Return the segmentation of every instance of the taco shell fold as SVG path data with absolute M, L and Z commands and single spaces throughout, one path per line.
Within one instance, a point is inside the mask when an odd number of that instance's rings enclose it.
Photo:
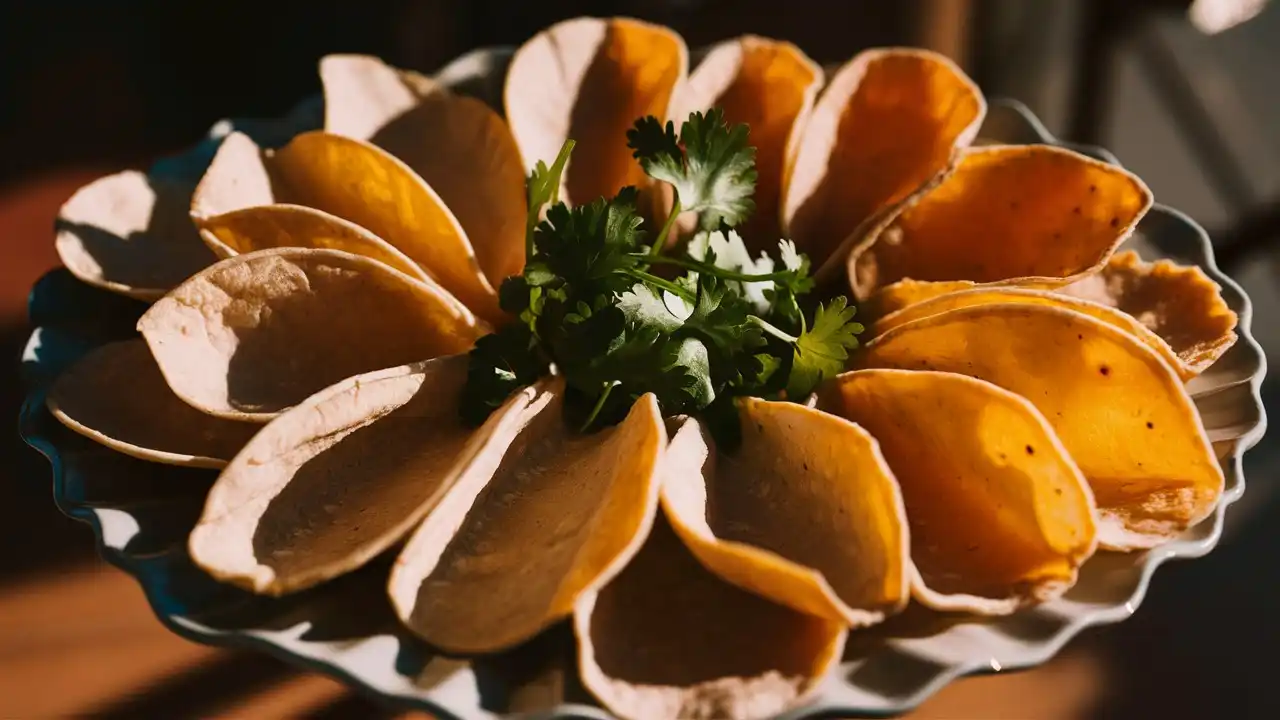
M 201 222 L 200 237 L 221 259 L 271 248 L 303 248 L 339 250 L 371 258 L 418 280 L 434 282 L 417 264 L 385 241 L 358 225 L 313 208 L 298 205 L 274 204 L 246 208 L 211 217 Z
M 1197 266 L 1181 266 L 1169 260 L 1145 262 L 1132 250 L 1114 254 L 1100 272 L 1061 289 L 1062 294 L 1094 301 L 1116 309 L 1134 318 L 1162 340 L 1175 355 L 1180 373 L 1186 378 L 1198 375 L 1219 359 L 1237 340 L 1236 327 L 1238 319 L 1222 297 L 1221 288 Z
M 467 369 L 467 356 L 457 355 L 361 374 L 322 390 L 268 423 L 223 472 L 209 494 L 203 515 L 189 538 L 189 551 L 195 563 L 217 578 L 262 594 L 280 595 L 301 590 L 358 568 L 406 536 L 448 488 L 453 479 L 482 446 L 484 436 L 520 407 L 520 398 L 513 399 L 477 431 L 465 425 L 458 416 L 458 400 Z
M 687 419 L 672 439 L 663 470 L 663 503 L 673 527 L 700 562 L 722 578 L 783 605 L 854 627 L 872 625 L 901 609 L 907 601 L 908 532 L 898 487 L 874 440 L 863 429 L 845 420 L 798 404 L 746 398 L 739 403 L 743 443 L 733 454 L 718 453 L 705 429 L 696 421 Z
M 1159 355 L 1128 333 L 1082 313 L 1049 305 L 1005 303 L 958 308 L 901 325 L 867 344 L 856 362 L 859 368 L 890 368 L 952 372 L 985 380 L 1024 397 L 1042 413 L 1090 484 L 1100 513 L 1099 543 L 1107 549 L 1131 549 L 1152 546 L 1171 538 L 1211 514 L 1222 493 L 1224 478 L 1200 419 L 1178 375 Z
M 973 147 L 962 153 L 953 171 L 933 188 L 910 199 L 858 241 L 848 260 L 849 278 L 857 300 L 870 299 L 877 290 L 906 278 L 918 281 L 963 281 L 1039 287 L 1060 287 L 1100 269 L 1151 206 L 1153 196 L 1140 179 L 1125 170 L 1066 149 L 1047 145 Z
M 139 319 L 138 328 L 147 342 L 171 390 L 186 402 L 214 416 L 264 421 L 322 389 L 345 378 L 383 368 L 467 351 L 486 330 L 466 308 L 437 286 L 418 281 L 367 258 L 334 250 L 278 248 L 228 258 L 192 277 L 156 303 Z
M 979 89 L 949 58 L 929 51 L 902 48 L 864 50 L 833 74 L 802 133 L 783 194 L 783 232 L 809 255 L 820 279 L 843 267 L 851 242 L 872 221 L 932 182 L 953 163 L 956 152 L 973 141 L 986 112 L 986 103 Z
M 843 374 L 825 387 L 820 408 L 857 422 L 876 438 L 902 490 L 912 540 L 913 596 L 933 609 L 997 615 L 1058 596 L 1075 582 L 1078 567 L 1094 552 L 1097 532 L 1092 494 L 1085 479 L 1043 416 L 1028 400 L 987 382 L 953 373 L 906 370 L 862 370 Z
M 409 112 L 428 94 L 444 90 L 432 79 L 417 72 L 393 67 L 376 56 L 369 55 L 337 53 L 323 56 L 318 65 L 324 100 L 324 131 L 369 141 L 390 123 Z
M 649 394 L 637 401 L 622 424 L 583 436 L 567 427 L 562 414 L 563 382 L 552 379 L 528 391 L 530 399 L 487 438 L 485 444 L 432 513 L 418 527 L 397 560 L 387 588 L 397 615 L 413 632 L 436 647 L 459 653 L 492 652 L 514 646 L 569 615 L 578 597 L 634 555 L 653 518 L 658 502 L 658 466 L 667 439 L 655 398 Z
M 870 318 L 880 318 L 893 314 L 911 306 L 944 295 L 964 290 L 977 289 L 978 284 L 971 281 L 922 281 L 910 279 L 904 279 L 886 286 L 867 299 L 858 303 L 859 312 Z
M 585 685 L 612 713 L 629 720 L 656 720 L 670 718 L 713 718 L 729 720 L 764 720 L 802 703 L 840 660 L 846 631 L 840 622 L 808 615 L 771 602 L 723 580 L 707 570 L 681 542 L 661 512 L 639 552 L 624 569 L 601 588 L 584 592 L 575 609 L 574 624 L 578 640 L 580 673 Z
M 191 200 L 191 216 L 197 225 L 217 236 L 220 228 L 212 219 L 227 212 L 274 204 L 302 205 L 362 227 L 401 252 L 452 294 L 490 322 L 499 317 L 495 290 L 484 276 L 465 231 L 439 194 L 402 161 L 368 142 L 322 131 L 311 131 L 295 136 L 285 147 L 265 152 L 242 133 L 232 133 L 223 142 Z M 344 248 L 354 253 L 364 246 Z
M 52 415 L 70 429 L 115 450 L 137 458 L 166 464 L 210 468 L 222 468 L 261 428 L 261 424 L 223 419 L 202 413 L 181 400 L 167 386 L 145 342 L 135 339 L 106 344 L 91 351 L 57 379 L 45 401 Z
M 523 44 L 515 53 L 508 70 L 504 90 L 506 116 L 528 172 L 540 161 L 552 163 L 567 138 L 576 140 L 575 150 L 562 178 L 562 199 L 572 204 L 586 204 L 602 196 L 611 198 L 624 186 L 643 188 L 651 184 L 627 146 L 626 132 L 640 117 L 651 115 L 665 121 L 672 101 L 688 73 L 688 51 L 681 36 L 667 28 L 628 18 L 575 18 L 552 25 Z
M 142 300 L 155 300 L 190 276 L 216 261 L 216 257 L 201 242 L 187 213 L 193 186 L 180 181 L 151 178 L 137 171 L 126 171 L 99 179 L 81 188 L 60 208 L 55 227 L 55 248 L 61 261 L 74 276 L 91 285 Z
M 1063 308 L 1085 314 L 1128 333 L 1146 345 L 1177 371 L 1184 381 L 1194 376 L 1165 341 L 1132 316 L 1108 306 L 1087 300 L 1049 291 L 1010 287 L 979 287 L 946 294 L 915 304 L 883 317 L 874 324 L 873 330 L 875 337 L 911 321 L 959 308 L 1000 303 L 1036 304 Z
M 328 55 L 320 61 L 320 73 L 325 95 L 327 132 L 371 142 L 403 162 L 435 191 L 458 220 L 490 285 L 496 288 L 506 276 L 519 274 L 523 267 L 526 206 L 523 165 L 515 140 L 502 117 L 480 100 L 453 93 L 444 86 L 417 73 L 393 68 L 375 57 L 356 55 Z

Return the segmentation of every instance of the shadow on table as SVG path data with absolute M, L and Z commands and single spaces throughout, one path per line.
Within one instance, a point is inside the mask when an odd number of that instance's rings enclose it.
M 1275 675 L 1275 648 L 1280 645 L 1280 578 L 1275 559 L 1280 557 L 1280 496 L 1270 491 L 1280 467 L 1280 443 L 1268 436 L 1245 457 L 1245 477 L 1264 498 L 1244 516 L 1236 506 L 1227 511 L 1229 533 L 1214 553 L 1191 562 L 1170 562 L 1154 576 L 1145 602 L 1133 617 L 1116 627 L 1094 631 L 1111 669 L 1107 692 L 1091 716 L 1100 720 L 1123 720 L 1140 717 L 1185 718 L 1280 718 L 1280 694 L 1269 691 Z M 1263 394 L 1273 415 L 1278 393 Z

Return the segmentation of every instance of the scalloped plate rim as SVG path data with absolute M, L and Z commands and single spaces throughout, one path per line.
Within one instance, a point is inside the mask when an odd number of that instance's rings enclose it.
M 842 672 L 825 679 L 822 690 L 811 702 L 778 716 L 790 720 L 819 715 L 853 714 L 868 717 L 888 717 L 910 712 L 949 683 L 966 676 L 1027 669 L 1048 661 L 1085 628 L 1120 622 L 1135 612 L 1144 599 L 1153 573 L 1169 559 L 1201 557 L 1211 551 L 1220 540 L 1226 509 L 1244 493 L 1243 455 L 1263 437 L 1268 422 L 1260 392 L 1266 372 L 1266 356 L 1251 334 L 1252 302 L 1240 286 L 1217 267 L 1208 233 L 1183 213 L 1156 203 L 1151 214 L 1161 214 L 1193 231 L 1200 242 L 1198 264 L 1217 282 L 1242 298 L 1238 334 L 1258 362 L 1254 374 L 1230 387 L 1248 381 L 1250 397 L 1258 413 L 1257 423 L 1239 438 L 1228 460 L 1237 483 L 1224 494 L 1212 518 L 1212 533 L 1201 539 L 1173 541 L 1150 551 L 1141 568 L 1135 590 L 1127 603 L 1096 608 L 1063 626 L 1051 638 L 1034 643 L 1035 651 L 1022 661 L 994 667 L 990 657 L 977 657 L 950 665 L 913 690 L 876 707 L 840 702 Z M 44 406 L 44 389 L 31 387 L 20 409 L 19 432 L 25 442 L 49 460 L 53 477 L 53 493 L 56 506 L 64 515 L 90 525 L 99 554 L 106 562 L 130 575 L 141 587 L 154 615 L 168 630 L 188 640 L 204 644 L 261 651 L 289 663 L 328 674 L 368 696 L 403 706 L 426 710 L 446 719 L 493 715 L 483 708 L 449 708 L 409 690 L 398 691 L 377 680 L 385 668 L 359 669 L 346 666 L 339 658 L 284 645 L 281 639 L 268 636 L 276 631 L 231 631 L 211 629 L 172 614 L 158 603 L 153 585 L 145 575 L 140 562 L 106 544 L 101 512 L 110 506 L 73 506 L 65 500 L 65 469 L 57 448 L 33 427 Z M 1114 155 L 1104 149 L 1063 142 L 1054 137 L 1022 102 L 1004 99 L 989 100 L 990 112 L 1004 112 L 1020 123 L 1029 141 L 1062 146 L 1118 163 Z M 451 73 L 453 81 L 488 80 L 486 67 L 499 66 L 513 53 L 511 48 L 481 48 L 462 55 L 440 71 L 441 76 Z M 525 714 L 520 717 L 577 717 L 603 719 L 612 717 L 601 708 L 578 704 L 563 704 L 544 711 Z M 193 150 L 226 134 L 227 121 L 220 121 Z M 315 98 L 307 98 L 289 116 L 298 116 L 315 105 Z M 35 327 L 28 341 L 25 357 L 39 340 L 43 328 Z

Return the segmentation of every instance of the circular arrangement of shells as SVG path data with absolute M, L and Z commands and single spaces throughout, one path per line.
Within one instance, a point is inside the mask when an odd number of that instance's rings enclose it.
M 921 50 L 864 51 L 829 76 L 791 44 L 753 36 L 715 45 L 691 74 L 684 40 L 670 30 L 630 19 L 583 19 L 557 23 L 522 46 L 512 60 L 500 109 L 368 56 L 330 56 L 321 61 L 325 126 L 267 150 L 238 132 L 227 136 L 196 187 L 127 171 L 87 185 L 63 207 L 56 244 L 64 263 L 81 281 L 152 303 L 137 325 L 141 337 L 96 348 L 60 377 L 47 397 L 51 413 L 71 429 L 121 452 L 155 462 L 222 469 L 188 545 L 193 560 L 216 578 L 261 594 L 282 595 L 315 586 L 395 550 L 387 594 L 402 623 L 432 646 L 462 654 L 500 652 L 571 618 L 583 685 L 621 717 L 766 717 L 801 703 L 839 659 L 847 636 L 917 603 L 941 611 L 998 616 L 1062 595 L 1093 552 L 1153 548 L 1213 513 L 1225 479 L 1185 385 L 1233 346 L 1237 317 L 1202 270 L 1115 251 L 1152 205 L 1151 192 L 1128 171 L 1049 145 L 971 147 L 987 108 L 980 91 L 949 60 Z M 821 280 L 846 283 L 870 325 L 848 368 L 805 403 L 742 400 L 742 448 L 721 453 L 697 418 L 664 418 L 649 395 L 616 427 L 581 436 L 562 422 L 563 382 L 553 377 L 518 392 L 478 430 L 464 425 L 456 409 L 472 343 L 505 319 L 494 289 L 524 264 L 525 173 L 572 137 L 578 142 L 562 191 L 571 204 L 649 182 L 626 148 L 625 130 L 639 115 L 678 118 L 716 105 L 751 129 L 759 174 L 756 215 L 741 234 L 753 252 L 786 236 L 812 258 Z

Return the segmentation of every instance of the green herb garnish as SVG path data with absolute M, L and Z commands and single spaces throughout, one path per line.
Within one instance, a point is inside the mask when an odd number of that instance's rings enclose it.
M 480 423 L 516 390 L 555 370 L 567 382 L 566 414 L 584 431 L 617 423 L 643 393 L 654 392 L 665 415 L 697 414 L 707 421 L 718 442 L 732 448 L 740 438 L 734 397 L 754 396 L 804 401 L 823 379 L 840 372 L 863 327 L 852 320 L 854 312 L 842 296 L 815 306 L 808 322 L 801 301 L 814 288 L 807 259 L 787 240 L 780 241 L 777 261 L 764 254 L 754 260 L 733 229 L 753 212 L 756 171 L 746 125 L 728 126 L 720 109 L 690 115 L 677 138 L 673 125 L 646 116 L 627 133 L 630 148 L 647 175 L 674 188 L 675 203 L 659 232 L 651 237 L 639 212 L 635 188 L 573 208 L 558 200 L 559 181 L 574 146 L 569 140 L 550 167 L 539 161 L 528 180 L 527 264 L 521 275 L 508 278 L 500 288 L 500 307 L 518 320 L 479 340 L 470 355 L 461 413 L 472 423 Z M 681 213 L 696 213 L 698 230 L 679 253 L 663 254 L 665 240 Z
M 653 116 L 641 118 L 627 134 L 628 142 L 641 166 L 650 177 L 669 184 L 675 189 L 675 204 L 658 238 L 665 239 L 676 216 L 682 212 L 697 212 L 702 230 L 714 230 L 722 225 L 734 226 L 746 219 L 754 209 L 753 195 L 757 176 L 755 168 L 755 148 L 748 144 L 748 128 L 744 123 L 730 127 L 725 123 L 722 110 L 714 108 L 704 115 L 695 111 L 683 125 L 678 139 L 671 121 L 664 126 Z M 654 242 L 653 253 L 660 252 L 663 242 Z

